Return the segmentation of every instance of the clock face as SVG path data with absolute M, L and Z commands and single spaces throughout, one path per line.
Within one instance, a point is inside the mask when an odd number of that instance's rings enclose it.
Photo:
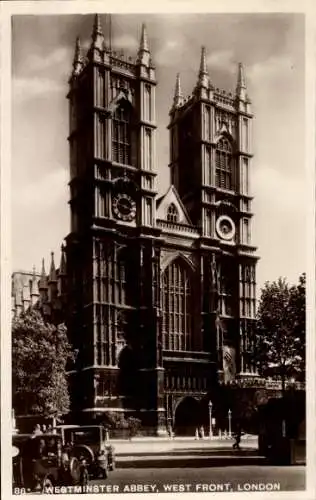
M 136 212 L 136 204 L 134 200 L 130 196 L 126 194 L 118 194 L 113 200 L 113 212 L 116 217 L 124 221 L 131 221 L 135 218 Z
M 233 239 L 234 238 L 236 229 L 235 230 L 235 225 L 232 219 L 228 216 L 222 215 L 217 219 L 216 226 L 216 230 L 219 237 L 224 240 L 228 241 Z

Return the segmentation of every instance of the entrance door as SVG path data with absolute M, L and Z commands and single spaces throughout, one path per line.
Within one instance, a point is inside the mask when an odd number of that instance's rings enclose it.
M 201 410 L 200 405 L 198 401 L 192 397 L 185 397 L 178 405 L 175 412 L 175 423 L 174 430 L 176 435 L 189 436 L 194 436 L 197 428 L 201 423 Z

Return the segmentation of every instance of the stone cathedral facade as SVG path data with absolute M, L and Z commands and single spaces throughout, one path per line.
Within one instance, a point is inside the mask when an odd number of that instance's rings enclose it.
M 254 373 L 250 357 L 253 344 L 256 286 L 256 249 L 252 243 L 252 196 L 250 187 L 252 167 L 252 114 L 241 63 L 236 76 L 236 92 L 230 94 L 215 88 L 209 76 L 203 47 L 195 87 L 190 98 L 183 99 L 178 75 L 169 116 L 170 146 L 170 188 L 162 197 L 157 194 L 156 121 L 155 101 L 157 90 L 154 56 L 150 52 L 146 29 L 143 25 L 138 55 L 135 61 L 116 55 L 107 47 L 98 16 L 95 17 L 90 50 L 83 56 L 78 39 L 69 86 L 70 130 L 70 195 L 71 229 L 66 239 L 67 287 L 67 321 L 70 339 L 78 353 L 75 365 L 69 373 L 74 411 L 86 418 L 102 418 L 106 412 L 120 412 L 140 416 L 145 426 L 164 433 L 168 421 L 180 432 L 182 427 L 208 422 L 208 402 L 212 400 L 214 415 L 220 412 L 220 390 L 226 371 L 232 377 L 251 377 Z

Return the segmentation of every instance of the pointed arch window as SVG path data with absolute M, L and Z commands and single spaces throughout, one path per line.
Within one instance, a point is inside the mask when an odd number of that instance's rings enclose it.
M 167 221 L 172 222 L 178 222 L 179 218 L 179 215 L 178 210 L 176 207 L 174 203 L 171 203 L 168 208 L 167 215 Z
M 162 324 L 163 346 L 164 349 L 175 351 L 183 351 L 191 349 L 192 327 L 192 296 L 191 275 L 190 268 L 180 259 L 178 259 L 167 267 L 162 276 Z
M 131 165 L 131 109 L 128 103 L 121 101 L 114 113 L 113 119 L 112 138 L 112 157 L 113 161 L 117 162 L 122 164 Z
M 216 151 L 216 186 L 220 188 L 229 190 L 233 189 L 233 163 L 232 146 L 230 141 L 226 138 L 223 138 L 218 141 Z

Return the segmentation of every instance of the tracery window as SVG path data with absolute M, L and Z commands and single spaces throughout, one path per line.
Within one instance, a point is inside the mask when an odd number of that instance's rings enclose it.
M 176 207 L 173 203 L 171 203 L 168 208 L 167 215 L 167 220 L 171 222 L 177 222 L 179 217 L 178 211 Z
M 233 172 L 233 168 L 232 147 L 230 142 L 227 138 L 223 138 L 218 141 L 217 145 L 216 154 L 216 186 L 225 189 L 231 190 L 233 187 L 232 182 Z
M 113 117 L 112 142 L 112 156 L 114 161 L 122 164 L 131 165 L 131 112 L 130 108 L 128 104 L 123 102 L 118 107 L 115 112 Z
M 183 351 L 191 349 L 192 322 L 192 292 L 190 275 L 190 271 L 186 265 L 179 258 L 171 264 L 170 264 L 164 272 L 162 278 L 162 320 L 163 348 L 175 351 Z

